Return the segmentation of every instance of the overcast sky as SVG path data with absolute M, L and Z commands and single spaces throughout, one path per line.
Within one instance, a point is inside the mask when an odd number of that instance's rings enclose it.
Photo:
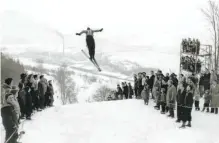
M 92 28 L 104 28 L 104 32 L 96 35 L 96 39 L 101 38 L 116 44 L 121 45 L 121 49 L 115 49 L 117 50 L 126 49 L 126 45 L 131 46 L 133 45 L 138 46 L 146 46 L 163 51 L 167 50 L 175 53 L 179 53 L 179 46 L 182 38 L 186 37 L 199 38 L 203 44 L 211 44 L 211 41 L 209 37 L 208 27 L 209 27 L 200 9 L 208 6 L 207 0 L 0 0 L 3 2 L 0 6 L 1 13 L 2 12 L 10 10 L 18 12 L 28 16 L 33 20 L 38 23 L 44 24 L 48 26 L 56 29 L 66 34 L 70 34 L 78 32 L 88 26 Z
M 206 22 L 200 9 L 207 6 L 207 0 L 3 0 L 3 2 L 1 10 L 12 10 L 20 12 L 31 17 L 34 21 L 42 23 L 68 34 L 75 32 L 88 26 L 92 28 L 104 28 L 105 32 L 100 36 L 106 38 L 111 38 L 116 39 L 117 37 L 123 42 L 129 42 L 132 44 L 136 44 L 140 45 L 149 43 L 153 44 L 172 45 L 176 39 L 181 39 L 183 36 L 188 37 L 188 36 L 195 37 L 205 40 L 208 38 L 204 33 L 206 29 L 202 26 L 206 26 Z

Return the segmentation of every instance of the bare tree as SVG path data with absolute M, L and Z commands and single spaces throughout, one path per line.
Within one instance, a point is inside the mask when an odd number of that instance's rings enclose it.
M 76 97 L 75 84 L 71 77 L 71 72 L 67 71 L 67 66 L 66 64 L 62 64 L 58 69 L 56 72 L 55 77 L 59 84 L 60 89 L 61 93 L 61 100 L 63 105 L 67 104 L 68 103 L 73 103 L 77 102 Z
M 104 85 L 100 87 L 93 96 L 92 95 L 93 100 L 97 102 L 106 101 L 108 96 L 112 94 L 113 90 Z
M 209 8 L 205 9 L 202 9 L 202 11 L 207 19 L 211 26 L 212 37 L 214 42 L 214 68 L 216 72 L 218 70 L 219 58 L 219 9 L 218 5 L 215 1 L 211 0 L 209 0 Z

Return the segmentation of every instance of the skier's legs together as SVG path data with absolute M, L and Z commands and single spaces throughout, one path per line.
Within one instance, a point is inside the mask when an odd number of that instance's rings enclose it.
M 95 42 L 93 36 L 87 36 L 86 39 L 87 46 L 89 51 L 90 59 L 93 60 L 95 56 Z

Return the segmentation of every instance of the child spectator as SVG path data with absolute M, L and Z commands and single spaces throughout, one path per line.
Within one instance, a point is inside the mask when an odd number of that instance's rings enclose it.
M 194 98 L 195 102 L 195 110 L 199 111 L 200 109 L 199 104 L 200 96 L 199 89 L 198 86 L 195 90 L 195 94 Z
M 161 88 L 161 95 L 160 100 L 161 110 L 161 114 L 165 114 L 166 100 L 166 92 L 165 88 Z
M 149 99 L 149 85 L 145 83 L 144 88 L 142 91 L 141 95 L 144 101 L 144 104 L 147 105 L 148 105 Z
M 209 94 L 209 90 L 206 90 L 204 96 L 204 103 L 202 112 L 206 111 L 205 110 L 205 108 L 207 108 L 207 112 L 209 112 L 209 107 L 211 99 L 210 92 Z

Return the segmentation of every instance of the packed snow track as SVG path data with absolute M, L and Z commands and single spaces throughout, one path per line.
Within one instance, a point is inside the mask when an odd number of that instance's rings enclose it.
M 113 101 L 97 103 L 78 104 L 63 106 L 58 106 L 46 109 L 45 111 L 35 114 L 32 121 L 26 121 L 24 125 L 24 129 L 26 132 L 22 139 L 22 143 L 219 143 L 219 136 L 218 132 L 219 124 L 219 119 L 218 115 L 203 113 L 192 110 L 192 128 L 179 129 L 180 124 L 175 123 L 175 119 L 168 118 L 153 108 L 154 103 L 150 102 L 149 106 L 144 105 L 142 100 L 134 100 Z

